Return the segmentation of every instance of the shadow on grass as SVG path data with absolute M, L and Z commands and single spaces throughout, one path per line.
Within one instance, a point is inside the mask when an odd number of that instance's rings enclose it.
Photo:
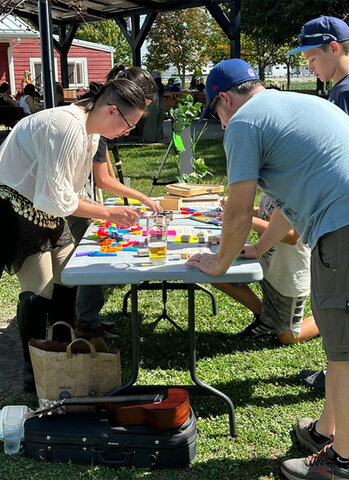
M 13 457 L 12 462 L 8 462 L 6 456 L 1 454 L 3 460 L 1 470 L 4 478 L 11 480 L 26 480 L 30 477 L 40 480 L 50 480 L 66 478 L 83 478 L 97 480 L 140 480 L 146 478 L 150 480 L 218 480 L 265 480 L 283 479 L 280 472 L 281 460 L 259 457 L 247 460 L 239 460 L 228 458 L 220 458 L 199 462 L 194 462 L 189 468 L 163 469 L 156 469 L 152 470 L 128 467 L 124 468 L 113 468 L 102 466 L 82 465 L 70 463 L 54 463 L 48 464 L 36 462 L 24 456 L 24 452 Z
M 213 459 L 206 462 L 198 463 L 194 464 L 190 470 L 190 477 L 182 476 L 183 479 L 188 478 L 193 479 L 217 480 L 218 477 L 221 480 L 248 480 L 275 479 L 283 478 L 280 469 L 281 460 L 276 459 L 259 458 L 261 457 L 247 460 L 239 460 L 226 458 L 222 459 Z
M 146 369 L 161 368 L 168 368 L 170 362 L 172 368 L 182 369 L 187 367 L 188 361 L 188 335 L 185 329 L 184 335 L 174 327 L 168 330 L 164 331 L 155 328 L 154 322 L 143 322 L 144 316 L 140 314 L 140 336 L 141 352 L 145 356 L 142 359 L 142 367 Z M 264 349 L 274 349 L 281 346 L 273 337 L 269 337 L 257 339 L 246 339 L 236 334 L 210 330 L 206 332 L 196 332 L 197 359 L 206 358 L 212 358 L 218 355 L 231 354 L 247 351 L 249 352 Z M 125 351 L 129 351 L 131 346 L 132 339 L 131 324 L 131 316 L 123 317 L 122 313 L 117 313 L 112 316 L 113 321 L 115 321 L 119 338 L 117 342 L 119 348 Z M 102 320 L 110 320 L 111 316 L 102 316 Z M 181 328 L 186 328 L 181 321 Z M 161 321 L 160 327 L 164 324 L 164 320 Z
M 210 385 L 228 396 L 232 401 L 235 408 L 248 406 L 260 408 L 268 408 L 295 405 L 323 398 L 323 392 L 304 388 L 301 392 L 298 390 L 291 394 L 288 388 L 284 395 L 272 395 L 268 397 L 262 396 L 255 396 L 254 393 L 257 385 L 265 384 L 262 390 L 265 391 L 268 384 L 276 384 L 280 387 L 299 386 L 298 378 L 294 377 L 288 378 L 275 376 L 267 379 L 254 379 L 234 380 L 228 383 L 217 383 Z M 228 413 L 228 407 L 225 401 L 215 396 L 205 396 L 200 395 L 196 396 L 192 396 L 191 401 L 196 415 L 205 418 L 212 416 L 217 416 Z
M 276 406 L 285 406 L 298 404 L 323 397 L 323 392 L 304 388 L 301 392 L 297 389 L 294 393 L 290 393 L 291 387 L 299 385 L 299 380 L 297 376 L 275 376 L 269 375 L 265 378 L 260 377 L 254 378 L 234 379 L 228 382 L 212 383 L 205 379 L 205 372 L 200 373 L 200 367 L 198 376 L 201 380 L 227 395 L 233 402 L 235 407 L 251 406 L 265 408 Z M 183 371 L 189 371 L 189 359 L 187 342 L 183 340 L 183 335 L 175 329 L 169 331 L 165 332 L 155 331 L 140 341 L 140 356 L 143 370 L 173 369 Z M 253 342 L 243 340 L 235 335 L 228 335 L 221 332 L 198 332 L 197 341 L 199 352 L 198 359 L 200 359 L 200 345 L 204 344 L 205 359 L 211 356 L 234 353 L 240 351 L 247 351 L 278 347 L 279 345 L 271 342 L 266 339 L 257 339 Z M 131 338 L 130 319 L 123 317 L 120 313 L 118 322 L 120 338 L 115 342 L 122 352 L 123 376 L 123 382 L 129 378 L 131 365 Z M 215 396 L 198 395 L 191 398 L 196 414 L 204 418 L 219 415 L 229 412 L 225 401 Z M 268 385 L 277 387 L 277 394 L 269 396 L 261 396 L 255 395 L 256 389 L 264 391 L 268 390 Z M 278 394 L 284 389 L 285 393 Z

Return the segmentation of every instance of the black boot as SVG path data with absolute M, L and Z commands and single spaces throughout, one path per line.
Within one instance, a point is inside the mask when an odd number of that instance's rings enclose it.
M 28 342 L 32 338 L 44 339 L 46 335 L 46 327 L 47 317 L 50 301 L 49 300 L 37 295 L 32 292 L 27 291 L 19 294 L 19 301 L 17 309 L 17 319 L 19 332 L 21 339 L 23 348 L 24 364 L 23 380 L 24 384 L 24 391 L 31 392 L 35 392 L 35 382 L 30 358 Z
M 54 287 L 49 309 L 48 318 L 50 326 L 59 321 L 63 321 L 74 327 L 76 316 L 76 301 L 77 287 L 69 287 L 58 284 L 54 284 Z M 61 326 L 56 326 L 53 331 L 53 340 L 60 342 L 71 342 L 71 334 L 67 327 Z

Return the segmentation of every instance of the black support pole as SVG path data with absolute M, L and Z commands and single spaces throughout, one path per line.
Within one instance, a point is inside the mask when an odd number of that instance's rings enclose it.
M 232 29 L 232 35 L 233 39 L 231 42 L 231 58 L 240 58 L 241 46 L 241 38 L 240 34 L 241 26 L 241 4 L 240 0 L 234 0 L 233 2 L 231 15 Z
M 39 25 L 40 33 L 41 52 L 42 60 L 43 83 L 44 91 L 44 102 L 45 108 L 50 108 L 56 105 L 56 84 L 54 68 L 54 56 L 53 52 L 52 29 L 51 9 L 48 0 L 38 0 Z

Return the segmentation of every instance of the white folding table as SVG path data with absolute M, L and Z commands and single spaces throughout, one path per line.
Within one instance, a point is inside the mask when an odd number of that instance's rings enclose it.
M 199 288 L 201 283 L 250 283 L 262 279 L 262 270 L 258 261 L 244 259 L 235 261 L 225 274 L 215 277 L 210 276 L 195 268 L 184 265 L 186 260 L 172 260 L 163 265 L 158 266 L 150 265 L 148 258 L 138 257 L 136 253 L 127 251 L 117 252 L 117 256 L 95 257 L 75 255 L 80 252 L 99 250 L 98 242 L 85 238 L 98 227 L 91 225 L 62 273 L 62 281 L 68 285 L 96 285 L 130 284 L 132 333 L 132 372 L 129 381 L 113 390 L 109 395 L 113 395 L 122 391 L 125 394 L 142 388 L 142 392 L 158 389 L 165 386 L 144 386 L 134 385 L 138 377 L 139 363 L 139 329 L 138 306 L 138 289 L 143 289 L 139 285 L 149 282 L 155 282 L 163 284 L 173 281 L 183 281 L 182 288 L 188 291 L 188 328 L 189 350 L 189 369 L 194 385 L 180 386 L 187 389 L 190 393 L 199 394 L 217 395 L 228 403 L 229 410 L 230 432 L 235 437 L 235 422 L 234 405 L 228 396 L 203 382 L 197 377 L 196 368 L 195 302 L 195 290 Z M 187 227 L 211 227 L 186 218 L 173 220 L 170 227 L 172 229 Z M 144 237 L 127 235 L 127 238 L 145 241 Z M 190 248 L 200 248 L 200 244 L 188 244 Z M 171 253 L 171 242 L 167 251 Z M 181 328 L 175 325 L 181 332 L 186 334 Z

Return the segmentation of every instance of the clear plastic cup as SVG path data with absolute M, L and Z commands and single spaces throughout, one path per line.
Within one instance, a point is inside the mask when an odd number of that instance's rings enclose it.
M 157 265 L 166 264 L 167 242 L 167 233 L 168 223 L 166 215 L 161 213 L 161 212 L 153 216 L 147 217 L 147 240 L 149 251 L 149 259 L 151 264 Z
M 20 448 L 21 439 L 23 433 L 22 418 L 18 417 L 12 417 L 10 416 L 3 419 L 3 430 L 4 450 L 5 454 L 14 454 L 18 452 Z

